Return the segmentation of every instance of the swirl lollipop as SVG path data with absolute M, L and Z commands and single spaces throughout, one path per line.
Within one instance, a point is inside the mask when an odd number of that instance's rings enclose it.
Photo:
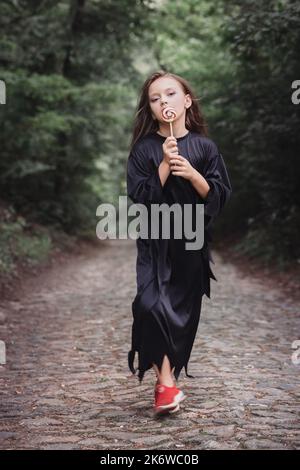
M 177 114 L 174 108 L 170 107 L 165 107 L 162 112 L 162 116 L 164 119 L 166 121 L 170 123 L 170 126 L 171 136 L 173 136 L 172 122 L 176 119 L 177 115 Z

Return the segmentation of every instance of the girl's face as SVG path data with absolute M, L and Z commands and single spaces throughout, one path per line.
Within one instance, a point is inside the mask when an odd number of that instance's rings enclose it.
M 153 82 L 150 86 L 148 92 L 150 108 L 152 112 L 152 116 L 160 122 L 163 123 L 165 122 L 162 116 L 162 111 L 165 107 L 169 106 L 175 109 L 177 116 L 175 121 L 185 114 L 186 109 L 191 105 L 191 99 L 189 94 L 185 95 L 180 83 L 172 77 L 161 77 Z

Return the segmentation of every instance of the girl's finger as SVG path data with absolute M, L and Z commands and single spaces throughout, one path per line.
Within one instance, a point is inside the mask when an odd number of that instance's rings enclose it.
M 171 170 L 172 172 L 176 171 L 174 172 L 178 171 L 176 172 L 180 171 L 178 172 L 184 172 L 184 169 L 183 168 L 175 167 L 177 166 L 171 168 Z
M 178 155 L 174 155 L 171 157 L 171 161 L 173 161 L 177 163 L 178 162 L 183 163 L 183 160 L 179 158 L 178 159 Z
M 174 170 L 178 169 L 176 170 L 181 170 L 184 168 L 179 165 L 173 164 L 169 167 L 173 170 Z
M 175 156 L 171 158 L 174 159 L 172 158 L 176 159 L 177 162 L 184 162 L 187 160 L 179 155 L 175 155 L 177 156 L 173 155 Z

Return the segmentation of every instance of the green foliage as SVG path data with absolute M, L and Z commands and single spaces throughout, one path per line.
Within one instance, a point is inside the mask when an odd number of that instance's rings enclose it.
M 7 89 L 7 104 L 0 107 L 2 130 L 0 170 L 0 197 L 9 202 L 29 220 L 62 228 L 70 234 L 95 229 L 96 221 L 96 207 L 102 201 L 115 200 L 123 185 L 127 154 L 128 124 L 133 107 L 133 88 L 136 74 L 132 65 L 130 55 L 139 38 L 151 7 L 148 1 L 107 2 L 96 0 L 34 1 L 11 0 L 0 4 L 0 78 L 5 81 Z
M 16 266 L 21 264 L 32 265 L 38 264 L 47 259 L 52 246 L 51 238 L 45 229 L 37 225 L 33 226 L 27 223 L 25 219 L 16 213 L 11 206 L 5 209 L 1 208 L 0 239 L 0 274 L 4 274 L 9 275 L 15 272 Z
M 242 112 L 237 114 L 231 136 L 236 145 L 236 160 L 238 171 L 237 197 L 243 192 L 249 200 L 257 202 L 244 205 L 244 218 L 251 218 L 251 239 L 257 238 L 258 242 L 253 247 L 253 252 L 259 254 L 263 245 L 265 253 L 279 260 L 285 258 L 296 259 L 300 257 L 298 234 L 300 218 L 300 197 L 298 189 L 300 174 L 299 150 L 300 144 L 299 126 L 300 122 L 300 108 L 291 102 L 291 83 L 300 77 L 299 55 L 300 51 L 300 3 L 292 0 L 281 1 L 275 0 L 267 2 L 248 0 L 246 2 L 230 1 L 226 3 L 227 16 L 223 28 L 224 39 L 229 46 L 235 64 L 236 72 L 231 89 L 231 97 L 235 97 Z M 244 241 L 248 245 L 249 235 Z

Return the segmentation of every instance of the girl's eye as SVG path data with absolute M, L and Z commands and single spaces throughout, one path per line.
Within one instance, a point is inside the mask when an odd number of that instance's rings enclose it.
M 176 92 L 171 92 L 167 95 L 174 95 L 175 93 Z M 153 102 L 157 101 L 157 99 L 152 99 L 151 102 Z

